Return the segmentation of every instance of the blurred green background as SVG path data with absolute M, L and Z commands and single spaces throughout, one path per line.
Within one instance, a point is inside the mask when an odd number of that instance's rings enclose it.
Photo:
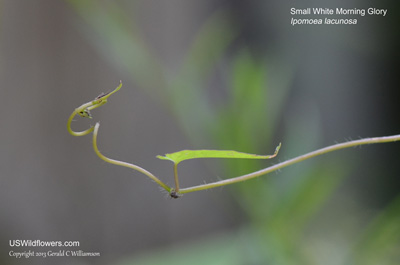
M 173 186 L 173 171 L 170 163 L 157 160 L 154 156 L 186 149 L 231 149 L 250 153 L 271 154 L 278 143 L 283 142 L 278 158 L 270 161 L 204 160 L 183 162 L 179 169 L 181 185 L 185 187 L 241 175 L 331 144 L 361 137 L 399 134 L 397 65 L 399 60 L 398 5 L 396 1 L 334 1 L 293 3 L 266 1 L 211 0 L 133 1 L 82 0 L 56 1 L 47 0 L 21 1 L 2 0 L 0 4 L 0 89 L 2 96 L 0 142 L 0 264 L 113 264 L 117 265 L 150 264 L 283 264 L 400 264 L 399 144 L 395 143 L 349 149 L 319 157 L 254 180 L 221 188 L 188 194 L 177 200 L 171 199 L 142 174 L 101 162 L 92 151 L 90 136 L 74 138 L 66 131 L 66 120 L 74 108 L 115 87 L 121 79 L 124 87 L 103 107 L 95 110 L 91 121 L 77 118 L 72 128 L 83 129 L 101 119 L 98 147 L 107 156 L 141 165 Z M 357 17 L 359 24 L 352 26 L 290 26 L 290 8 L 321 7 L 366 8 L 371 7 L 388 8 L 387 17 L 373 16 Z M 80 241 L 80 250 L 101 253 L 101 257 L 16 259 L 9 257 L 9 250 L 26 250 L 9 246 L 9 239 Z

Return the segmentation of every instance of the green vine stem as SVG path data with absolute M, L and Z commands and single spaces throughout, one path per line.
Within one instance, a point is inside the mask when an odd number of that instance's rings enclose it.
M 183 152 L 186 156 L 187 150 L 171 154 L 167 154 L 166 157 L 158 156 L 158 158 L 172 160 L 171 155 L 178 155 L 178 161 L 174 161 L 174 172 L 175 188 L 171 188 L 150 172 L 136 165 L 129 163 L 112 159 L 105 156 L 99 151 L 97 144 L 97 138 L 100 124 L 97 122 L 95 126 L 80 132 L 72 131 L 71 124 L 75 115 L 80 115 L 81 117 L 92 118 L 90 111 L 103 105 L 107 102 L 108 97 L 118 91 L 122 85 L 121 81 L 119 86 L 112 91 L 106 94 L 102 93 L 93 100 L 76 108 L 70 116 L 67 123 L 67 129 L 70 134 L 74 136 L 83 136 L 93 132 L 93 149 L 99 158 L 108 163 L 133 169 L 142 173 L 147 176 L 161 187 L 167 191 L 172 198 L 179 198 L 182 194 L 209 189 L 241 182 L 249 180 L 300 162 L 308 159 L 334 151 L 356 146 L 369 144 L 393 142 L 400 140 L 400 134 L 391 136 L 367 138 L 337 144 L 320 149 L 297 157 L 275 165 L 261 170 L 244 175 L 211 183 L 185 188 L 180 188 L 177 171 L 177 164 L 181 161 L 194 158 L 204 151 L 208 152 L 207 155 L 201 155 L 202 158 L 211 157 L 230 158 L 234 152 L 237 159 L 239 157 L 254 158 L 260 158 L 267 159 L 275 157 L 280 149 L 280 144 L 276 149 L 274 155 L 261 156 L 242 153 L 234 151 L 218 151 L 212 150 L 212 154 L 206 150 L 199 150 L 191 153 L 193 157 L 179 157 Z
M 180 190 L 179 181 L 177 168 L 178 164 L 174 163 L 174 174 L 175 188 L 175 192 L 178 193 L 179 193 Z
M 109 158 L 103 155 L 99 150 L 97 144 L 97 137 L 100 124 L 97 122 L 94 128 L 93 135 L 93 147 L 95 152 L 99 158 L 108 163 L 114 164 L 116 165 L 130 168 L 140 172 L 146 175 L 147 176 L 159 185 L 168 192 L 171 193 L 172 189 L 172 188 L 167 185 L 154 175 L 148 171 L 136 165 L 129 163 L 112 159 Z
M 85 130 L 79 132 L 72 130 L 71 125 L 73 118 L 77 115 L 87 118 L 92 118 L 90 111 L 101 106 L 105 104 L 110 96 L 118 91 L 122 87 L 122 83 L 120 80 L 120 84 L 112 91 L 107 93 L 102 93 L 93 100 L 82 105 L 74 110 L 70 116 L 67 123 L 67 129 L 70 134 L 74 136 L 83 136 L 93 132 L 93 146 L 94 150 L 98 157 L 106 162 L 120 166 L 127 167 L 138 171 L 146 175 L 171 194 L 173 191 L 173 189 L 164 183 L 151 173 L 148 171 L 136 165 L 121 161 L 111 159 L 103 155 L 99 150 L 97 146 L 97 139 L 98 131 L 100 124 L 97 122 L 95 126 Z
M 337 144 L 320 149 L 297 157 L 275 165 L 255 172 L 240 176 L 211 183 L 180 189 L 178 193 L 183 194 L 188 193 L 196 191 L 204 190 L 227 185 L 249 180 L 269 173 L 300 162 L 314 157 L 334 151 L 351 147 L 369 144 L 381 143 L 394 142 L 400 140 L 400 134 L 391 136 L 367 138 Z

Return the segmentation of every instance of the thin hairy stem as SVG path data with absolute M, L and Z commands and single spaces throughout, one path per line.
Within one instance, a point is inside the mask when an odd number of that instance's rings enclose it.
M 320 149 L 297 157 L 275 165 L 255 172 L 233 178 L 206 184 L 180 189 L 178 193 L 182 194 L 219 187 L 236 183 L 252 179 L 269 173 L 300 162 L 314 157 L 334 151 L 351 147 L 356 146 L 370 144 L 391 142 L 400 141 L 400 135 L 395 135 L 393 136 L 366 138 L 337 144 Z
M 97 123 L 94 127 L 93 134 L 93 147 L 95 152 L 99 158 L 108 163 L 114 164 L 116 165 L 130 168 L 140 172 L 146 175 L 147 176 L 163 188 L 168 192 L 170 193 L 171 191 L 171 187 L 170 187 L 164 183 L 150 172 L 136 165 L 129 163 L 112 159 L 109 158 L 103 155 L 99 150 L 97 144 L 97 140 L 98 130 L 100 125 L 101 124 Z

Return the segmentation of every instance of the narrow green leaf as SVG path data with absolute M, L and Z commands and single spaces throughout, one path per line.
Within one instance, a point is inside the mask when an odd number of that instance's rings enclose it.
M 240 152 L 229 150 L 185 150 L 173 153 L 167 154 L 164 156 L 157 156 L 157 158 L 164 160 L 169 160 L 177 164 L 185 160 L 200 158 L 230 158 L 253 159 L 269 159 L 274 157 L 278 154 L 281 144 L 276 147 L 274 154 L 270 155 L 261 155 L 251 154 Z

